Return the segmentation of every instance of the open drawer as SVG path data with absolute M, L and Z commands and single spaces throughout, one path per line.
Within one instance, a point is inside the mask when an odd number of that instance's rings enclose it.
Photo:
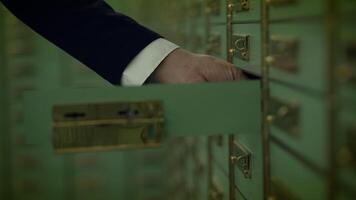
M 213 83 L 186 85 L 150 85 L 141 87 L 81 89 L 72 89 L 32 92 L 26 94 L 25 101 L 25 115 L 26 141 L 31 144 L 53 142 L 54 148 L 57 152 L 72 152 L 91 151 L 147 147 L 159 146 L 165 138 L 169 137 L 226 134 L 231 134 L 239 132 L 260 132 L 260 81 L 242 81 L 230 83 Z

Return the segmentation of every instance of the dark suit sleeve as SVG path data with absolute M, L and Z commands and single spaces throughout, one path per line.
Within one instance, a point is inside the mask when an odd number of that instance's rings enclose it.
M 160 35 L 151 31 L 140 25 L 130 18 L 121 14 L 117 13 L 107 4 L 101 0 L 0 0 L 10 11 L 31 28 L 68 53 L 92 69 L 104 78 L 113 84 L 120 84 L 121 76 L 125 68 L 134 57 L 144 48 L 154 40 L 160 38 Z

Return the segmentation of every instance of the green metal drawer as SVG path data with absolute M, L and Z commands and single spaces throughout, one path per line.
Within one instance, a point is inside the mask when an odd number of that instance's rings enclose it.
M 260 21 L 261 19 L 261 0 L 234 0 L 233 3 L 234 3 L 233 20 L 234 23 L 247 22 L 253 22 Z
M 238 189 L 246 199 L 263 199 L 263 164 L 262 143 L 261 132 L 257 132 L 255 133 L 243 133 L 235 135 L 235 144 L 238 144 L 234 148 L 235 152 L 233 156 L 240 157 L 246 160 L 241 160 L 235 164 L 235 184 Z M 249 166 L 249 173 L 244 172 L 244 170 L 248 169 L 243 167 L 243 164 L 246 164 L 247 161 Z M 243 147 L 245 149 L 239 149 Z
M 272 80 L 277 80 L 310 90 L 321 92 L 326 91 L 327 83 L 328 55 L 326 51 L 327 45 L 324 23 L 316 21 L 311 21 L 307 22 L 296 22 L 271 24 L 269 30 L 270 31 L 269 54 L 267 60 L 270 66 L 270 76 Z
M 237 24 L 233 26 L 233 30 L 234 28 L 232 39 L 234 51 L 234 59 L 233 63 L 238 67 L 244 70 L 257 74 L 261 74 L 261 49 L 262 45 L 261 40 L 261 25 L 256 23 L 251 24 Z
M 140 87 L 126 87 L 98 89 L 72 89 L 41 92 L 34 92 L 26 99 L 25 114 L 25 123 L 27 139 L 29 143 L 49 143 L 52 139 L 52 127 L 53 123 L 52 114 L 52 109 L 54 105 L 58 105 L 107 102 L 121 102 L 125 101 L 132 102 L 143 102 L 155 100 L 162 102 L 164 106 L 165 118 L 165 129 L 168 137 L 207 135 L 216 134 L 216 133 L 227 134 L 238 131 L 259 132 L 260 126 L 260 108 L 260 88 L 259 81 L 242 81 L 230 83 L 215 83 L 184 85 L 151 85 Z
M 339 114 L 339 123 L 336 134 L 337 138 L 337 142 L 336 143 L 337 147 L 337 151 L 336 158 L 339 170 L 339 178 L 338 178 L 341 182 L 341 184 L 347 185 L 348 188 L 352 188 L 355 192 L 356 190 L 356 144 L 355 146 L 356 140 L 356 107 L 353 102 L 346 104 L 346 102 L 343 102 L 342 109 Z
M 208 19 L 210 24 L 226 24 L 227 20 L 226 16 L 227 12 L 227 1 L 225 0 L 207 0 L 206 11 L 208 15 Z
M 227 50 L 226 43 L 227 45 L 226 34 L 226 26 L 222 25 L 215 25 L 209 27 L 209 33 L 207 41 L 206 49 L 206 53 L 213 56 L 217 57 L 221 59 L 226 60 L 227 56 Z
M 317 173 L 311 170 L 285 151 L 275 144 L 271 144 L 270 149 L 271 157 L 270 155 L 271 163 L 271 187 L 272 195 L 271 199 L 282 200 L 290 199 L 311 200 L 323 200 L 327 199 L 327 182 L 326 178 Z
M 281 84 L 271 83 L 270 115 L 269 118 L 271 122 L 271 136 L 280 143 L 284 144 L 294 152 L 315 165 L 322 170 L 327 169 L 328 161 L 327 153 L 329 133 L 328 125 L 327 104 L 323 98 L 318 98 L 310 95 L 310 94 L 291 89 Z
M 338 76 L 340 85 L 339 89 L 339 93 L 341 98 L 356 101 L 356 60 L 355 62 L 356 54 L 356 26 L 354 26 L 354 21 L 351 19 L 347 19 L 349 20 L 341 21 L 338 31 L 339 34 L 337 39 L 336 53 L 336 57 Z
M 298 18 L 305 18 L 310 17 L 321 16 L 325 14 L 327 4 L 322 0 L 271 0 L 270 3 L 270 19 L 273 20 L 293 19 Z

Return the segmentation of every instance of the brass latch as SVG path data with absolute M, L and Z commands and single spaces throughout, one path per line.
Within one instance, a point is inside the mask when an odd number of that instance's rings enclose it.
M 249 61 L 250 56 L 249 45 L 249 35 L 245 35 L 235 34 L 232 36 L 233 44 L 233 48 L 234 46 L 233 52 L 235 56 L 243 60 L 248 61 Z
M 250 0 L 234 0 L 236 1 L 235 6 L 236 13 L 237 12 L 249 11 L 250 9 Z
M 296 197 L 280 179 L 276 177 L 272 177 L 271 180 L 271 191 L 272 195 L 268 197 L 268 200 L 298 200 L 301 198 Z
M 53 143 L 55 151 L 60 153 L 71 152 L 77 152 L 133 148 L 155 147 L 160 145 L 163 134 L 163 125 L 164 121 L 162 104 L 158 101 L 149 101 L 145 102 L 126 102 L 114 103 L 92 104 L 64 105 L 58 105 L 53 107 Z
M 270 113 L 268 117 L 269 122 L 273 124 L 273 125 L 290 134 L 291 135 L 295 136 L 299 135 L 299 127 L 300 109 L 298 104 L 296 103 L 287 103 L 275 98 L 271 98 L 270 103 Z
M 298 71 L 298 53 L 299 47 L 298 40 L 293 38 L 286 38 L 282 37 L 272 36 L 270 39 L 269 51 L 269 55 L 266 59 L 267 63 L 273 67 L 280 69 L 285 71 L 294 73 Z
M 230 158 L 232 163 L 236 165 L 241 171 L 246 179 L 251 179 L 252 177 L 252 155 L 248 149 L 241 144 L 236 141 L 234 141 L 233 152 L 233 156 Z

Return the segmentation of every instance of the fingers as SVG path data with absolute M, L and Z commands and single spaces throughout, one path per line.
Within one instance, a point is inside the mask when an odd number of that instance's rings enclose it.
M 238 81 L 247 79 L 241 70 L 240 70 L 235 66 L 230 63 L 227 62 L 216 58 L 211 57 L 207 57 L 205 61 L 205 65 L 204 66 L 202 75 L 203 75 L 205 80 L 209 82 L 233 81 Z

